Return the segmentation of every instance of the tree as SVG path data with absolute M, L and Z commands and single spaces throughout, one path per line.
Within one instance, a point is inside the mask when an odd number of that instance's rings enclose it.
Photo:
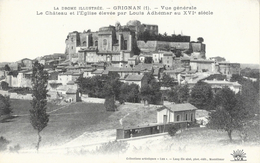
M 242 83 L 242 94 L 241 94 L 245 107 L 249 112 L 252 116 L 260 113 L 259 106 L 259 80 L 258 83 L 247 80 Z M 256 83 L 255 87 L 254 84 L 254 83 Z M 258 84 L 258 89 L 257 87 Z
M 33 66 L 32 81 L 32 96 L 33 98 L 31 103 L 32 107 L 30 111 L 30 121 L 34 129 L 37 130 L 38 137 L 38 141 L 36 146 L 37 152 L 39 149 L 40 144 L 41 140 L 41 137 L 40 132 L 46 127 L 49 120 L 49 116 L 46 111 L 47 107 L 47 92 L 48 75 L 47 71 L 44 70 L 44 66 L 36 61 Z
M 190 96 L 189 93 L 189 89 L 187 84 L 182 86 L 180 85 L 176 85 L 174 88 L 173 86 L 171 90 L 167 92 L 168 98 L 168 99 L 170 102 L 179 103 L 183 103 L 187 102 Z
M 163 87 L 172 87 L 177 84 L 176 83 L 175 81 L 174 83 L 174 78 L 173 78 L 168 75 L 164 73 L 163 72 L 162 81 L 161 83 Z
M 200 109 L 209 110 L 211 109 L 211 102 L 213 98 L 213 94 L 212 89 L 210 85 L 204 82 L 198 81 L 192 89 L 191 94 L 191 96 L 189 102 L 193 105 Z
M 10 71 L 11 70 L 8 64 L 6 64 L 4 68 L 5 71 Z
M 8 145 L 10 142 L 11 141 L 9 141 L 5 138 L 2 136 L 0 138 L 0 151 L 5 151 L 6 150 Z
M 171 90 L 167 91 L 167 95 L 168 101 L 176 103 L 179 103 L 178 96 L 178 92 L 177 94 L 178 90 L 178 86 L 174 86 L 176 87 L 172 87 Z
M 130 84 L 130 85 L 127 83 L 123 83 L 125 84 L 122 84 L 120 88 L 120 92 L 119 99 L 120 103 L 124 103 L 125 101 L 129 102 L 133 102 L 134 103 L 139 102 L 139 96 L 138 98 L 139 92 L 139 86 L 135 84 Z
M 145 57 L 144 63 L 150 64 L 153 63 L 153 58 L 151 57 Z
M 202 37 L 198 37 L 197 40 L 197 42 L 201 43 L 205 41 L 204 40 Z
M 180 103 L 182 103 L 187 102 L 190 96 L 189 92 L 189 88 L 187 84 L 186 84 L 182 86 L 181 86 L 178 91 L 178 99 Z
M 142 41 L 147 42 L 149 40 L 151 40 L 151 36 L 149 32 L 150 31 L 145 30 L 144 32 L 139 35 L 139 40 L 144 40 Z
M 105 99 L 105 101 L 104 105 L 106 109 L 106 111 L 116 111 L 116 107 L 117 108 L 115 104 L 115 101 L 114 97 L 110 97 L 108 95 Z
M 119 81 L 119 79 L 120 77 L 118 73 L 114 72 L 110 72 L 105 80 L 105 83 L 103 89 L 103 93 L 105 97 L 110 96 L 108 97 L 113 96 L 115 100 L 119 100 L 120 88 L 122 84 L 123 83 Z
M 11 113 L 12 113 L 12 109 L 10 103 L 10 97 L 8 96 L 4 96 L 0 94 L 0 110 L 1 108 L 0 112 L 1 111 L 0 115 L 7 115 Z
M 117 140 L 110 142 L 102 144 L 101 146 L 96 149 L 95 153 L 108 154 L 121 154 L 126 152 L 129 147 L 129 144 L 127 142 L 121 141 L 115 141 Z
M 176 52 L 174 53 L 176 57 L 180 57 L 183 56 L 180 50 L 176 50 Z
M 245 104 L 245 108 L 250 112 L 248 113 L 255 115 L 253 114 L 258 114 L 260 113 L 259 106 L 259 79 L 258 77 L 257 81 L 253 82 L 251 80 L 243 78 L 243 76 L 234 74 L 233 76 L 232 74 L 231 81 L 233 82 L 237 82 L 242 85 L 242 92 L 240 92 L 242 96 L 244 104 Z
M 141 87 L 140 94 L 140 98 L 149 102 L 150 103 L 155 104 L 159 104 L 162 100 L 162 93 L 160 91 L 160 87 L 161 87 L 159 82 L 156 82 L 156 81 L 152 73 L 146 73 L 145 72 L 144 77 L 147 82 L 148 83 Z
M 179 127 L 173 125 L 169 127 L 168 133 L 171 137 L 175 136 L 176 132 L 177 133 L 179 129 Z
M 209 115 L 209 122 L 207 125 L 209 128 L 227 131 L 230 141 L 232 141 L 232 133 L 234 130 L 238 130 L 242 128 L 245 123 L 247 118 L 248 118 L 248 113 L 244 107 L 243 102 L 243 101 L 238 93 L 237 95 L 231 90 L 227 87 L 225 87 L 216 93 L 218 94 L 216 94 L 212 104 L 215 109 L 216 107 L 216 110 L 211 112 Z
M 8 90 L 9 86 L 9 84 L 7 82 L 3 81 L 1 83 L 1 88 L 4 90 Z

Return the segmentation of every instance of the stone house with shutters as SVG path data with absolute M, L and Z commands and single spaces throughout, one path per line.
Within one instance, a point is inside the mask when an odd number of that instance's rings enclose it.
M 157 109 L 157 123 L 161 124 L 162 123 L 167 124 L 165 123 L 182 122 L 195 122 L 195 115 L 197 108 L 191 104 L 189 103 L 184 103 L 182 104 L 171 104 L 165 105 Z

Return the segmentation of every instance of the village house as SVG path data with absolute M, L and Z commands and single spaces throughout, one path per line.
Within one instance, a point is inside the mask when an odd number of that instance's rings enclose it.
M 135 70 L 131 68 L 126 68 L 112 67 L 108 67 L 107 69 L 108 73 L 111 72 L 115 72 L 119 74 L 119 76 L 124 78 L 129 75 L 136 75 L 140 74 L 140 70 L 136 70 L 135 68 Z
M 133 69 L 135 71 L 140 71 L 140 74 L 144 75 L 144 73 L 147 73 L 152 72 L 153 74 L 154 67 L 153 69 L 153 64 L 139 63 L 139 64 L 134 66 Z
M 162 61 L 163 53 L 159 51 L 157 52 L 153 52 L 152 56 L 153 58 L 153 62 L 156 63 L 161 63 Z
M 186 103 L 182 104 L 171 104 L 165 105 L 158 109 L 157 110 L 157 123 L 159 124 L 164 123 L 164 124 L 168 123 L 179 122 L 194 122 L 195 120 L 195 115 L 197 108 L 189 103 Z
M 6 76 L 5 81 L 8 83 L 9 87 L 32 87 L 31 82 L 32 71 L 30 70 L 23 70 L 21 71 L 15 71 L 11 72 Z
M 70 71 L 63 73 L 59 73 L 58 76 L 58 82 L 61 83 L 63 84 L 61 85 L 68 85 L 66 84 L 70 81 L 76 81 L 78 78 L 83 72 L 77 71 Z
M 204 80 L 204 82 L 209 84 L 213 90 L 214 94 L 215 93 L 219 90 L 225 87 L 229 87 L 230 89 L 236 93 L 240 93 L 239 92 L 241 93 L 242 89 L 242 85 L 237 82 L 231 82 L 224 80 Z
M 93 68 L 89 68 L 91 69 L 85 69 L 83 72 L 83 77 L 86 78 L 94 76 L 93 72 L 97 70 Z
M 65 101 L 70 102 L 77 102 L 81 101 L 80 95 L 81 96 L 78 90 L 77 89 L 73 89 L 69 88 L 66 92 L 66 97 Z
M 92 72 L 93 77 L 94 76 L 102 76 L 104 71 L 105 70 L 99 69 L 98 69 Z
M 202 43 L 198 42 L 191 42 L 192 54 L 192 56 L 197 58 L 201 58 L 205 59 L 206 57 L 205 52 L 206 54 L 206 45 Z
M 173 66 L 175 55 L 171 52 L 164 52 L 163 55 L 162 59 L 162 63 L 164 64 L 166 68 L 172 68 Z
M 143 87 L 147 82 L 147 80 L 146 80 L 144 75 L 128 75 L 123 82 L 126 83 L 130 84 L 128 85 L 133 84 L 135 84 L 139 86 L 139 88 Z
M 133 67 L 139 63 L 138 61 L 138 57 L 137 56 L 133 56 L 133 57 L 128 59 L 128 65 L 127 63 L 126 67 Z
M 27 70 L 32 69 L 33 61 L 33 60 L 26 58 L 25 58 L 21 60 L 16 63 L 19 63 L 21 67 L 21 69 L 26 70 L 27 69 L 29 69 Z
M 165 70 L 163 71 L 165 74 L 170 76 L 170 77 L 175 79 L 176 81 L 178 79 L 178 75 L 182 73 L 183 72 L 185 72 L 185 68 L 178 68 L 173 70 L 168 69 L 170 70 Z
M 225 87 L 228 87 L 229 88 L 236 93 L 241 93 L 242 89 L 242 85 L 241 85 L 237 82 L 232 82 L 224 80 L 201 80 L 204 82 L 210 85 L 213 91 L 213 93 L 215 93 L 219 90 Z M 198 81 L 196 80 L 191 80 L 187 82 L 188 85 L 190 89 L 192 89 Z
M 153 57 L 151 52 L 140 52 L 142 53 L 138 56 L 140 64 L 141 63 L 152 63 L 153 61 Z
M 215 61 L 211 60 L 201 59 L 191 59 L 190 62 L 191 70 L 195 70 L 199 72 L 217 72 L 218 70 L 215 64 Z
M 233 63 L 222 61 L 224 62 L 220 62 L 218 63 L 219 67 L 219 72 L 225 75 L 229 75 L 236 74 L 240 75 L 241 67 L 240 69 L 240 64 L 238 63 Z

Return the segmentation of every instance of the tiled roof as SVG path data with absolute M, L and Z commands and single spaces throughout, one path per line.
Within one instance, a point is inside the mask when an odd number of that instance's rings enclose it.
M 132 68 L 127 68 L 113 67 L 109 67 L 106 69 L 110 72 L 128 72 L 133 71 Z
M 31 71 L 32 73 L 32 70 L 23 70 L 18 72 L 19 73 L 23 73 L 23 74 L 27 73 Z
M 144 76 L 145 75 L 128 75 L 126 79 L 124 80 L 127 81 L 141 81 Z
M 66 94 L 76 94 L 78 92 L 76 91 L 78 90 L 69 88 L 66 92 Z
M 242 86 L 237 82 L 231 82 L 224 80 L 205 80 L 203 81 L 209 84 L 218 84 L 229 85 Z
M 153 62 L 152 67 L 156 68 L 154 67 L 159 68 L 164 68 L 164 65 L 161 63 L 154 63 Z
M 240 65 L 240 63 L 231 63 L 227 61 L 223 61 L 221 62 L 217 62 L 220 64 L 228 64 L 232 65 L 237 64 L 235 65 Z
M 109 74 L 109 72 L 106 68 L 106 70 L 104 70 L 102 74 L 107 75 Z
M 74 81 L 70 81 L 66 84 L 69 85 L 74 85 L 76 83 Z
M 24 74 L 30 75 L 34 72 L 30 71 Z
M 97 47 L 92 46 L 90 47 L 85 48 L 87 47 L 82 48 L 84 47 L 80 48 L 79 52 L 90 51 L 96 51 L 97 49 Z
M 84 72 L 92 72 L 96 70 L 97 69 L 84 69 Z
M 201 62 L 214 63 L 214 61 L 213 60 L 199 59 L 191 59 L 190 62 Z
M 153 69 L 153 65 L 151 64 L 140 63 L 134 67 L 133 70 L 137 70 L 141 71 L 148 70 L 152 70 Z
M 158 75 L 159 73 L 160 68 L 159 70 L 159 68 L 155 68 L 153 74 L 154 75 Z
M 163 55 L 166 56 L 173 56 L 171 57 L 175 56 L 172 52 L 164 52 Z
M 78 69 L 80 67 L 74 66 L 69 65 L 69 66 L 64 67 L 67 69 Z
M 58 74 L 60 75 L 72 75 L 74 73 L 72 72 L 65 72 L 63 73 Z
M 193 110 L 197 110 L 197 108 L 191 104 L 189 103 L 184 103 L 182 104 L 169 104 L 165 105 L 158 109 L 156 110 L 158 111 L 165 110 L 163 109 L 168 109 L 173 112 L 178 111 L 184 111 Z
M 170 70 L 165 70 L 164 72 L 168 74 L 171 74 L 172 72 L 172 74 L 184 72 L 185 70 L 185 68 L 176 68 L 178 69 Z
M 183 58 L 179 58 L 182 60 L 192 60 L 188 57 L 181 57 Z
M 95 71 L 91 73 L 95 74 L 102 74 L 104 70 L 98 69 Z

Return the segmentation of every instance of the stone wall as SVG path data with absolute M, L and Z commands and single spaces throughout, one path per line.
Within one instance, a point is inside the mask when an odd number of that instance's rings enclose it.
M 82 95 L 81 99 L 83 102 L 92 103 L 103 103 L 104 105 L 105 99 L 99 98 L 95 98 L 89 97 L 86 95 Z
M 0 90 L 0 94 L 10 96 L 10 99 L 19 99 L 28 100 L 32 100 L 32 94 L 28 94 L 24 95 L 15 93 L 10 93 L 7 91 Z

